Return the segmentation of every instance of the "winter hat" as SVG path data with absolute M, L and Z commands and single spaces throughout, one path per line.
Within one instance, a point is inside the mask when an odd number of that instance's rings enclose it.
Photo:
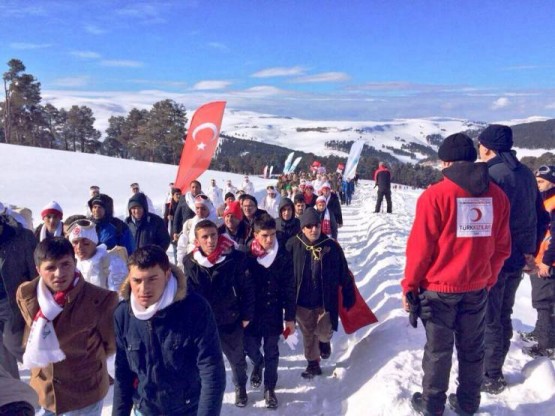
M 51 201 L 46 205 L 43 208 L 41 212 L 41 218 L 44 218 L 45 216 L 50 214 L 59 216 L 61 219 L 63 216 L 63 211 L 59 204 L 55 201 Z
M 329 182 L 324 182 L 321 186 L 320 188 L 321 190 L 325 188 L 327 188 L 331 190 L 331 186 Z
M 278 210 L 281 214 L 282 209 L 288 206 L 292 208 L 294 211 L 294 206 L 292 201 L 291 200 L 291 199 L 290 199 L 286 197 L 282 198 L 280 203 L 279 206 Z
M 233 201 L 227 205 L 223 213 L 224 217 L 230 214 L 238 220 L 241 221 L 243 218 L 243 213 L 241 209 L 240 202 L 238 201 Z
M 541 165 L 535 173 L 535 176 L 543 179 L 555 184 L 555 166 L 551 165 Z
M 104 199 L 99 196 L 95 197 L 90 201 L 90 205 L 91 209 L 94 205 L 99 205 L 106 209 L 106 204 Z
M 449 136 L 443 141 L 438 150 L 438 155 L 439 159 L 445 162 L 466 161 L 474 162 L 477 158 L 477 152 L 471 139 L 466 134 L 458 133 Z
M 316 203 L 320 202 L 324 202 L 324 203 L 326 202 L 326 198 L 322 195 L 320 196 L 318 196 L 317 200 L 316 198 Z
M 146 212 L 148 209 L 148 205 L 146 200 L 146 196 L 142 193 L 141 194 L 140 192 L 135 194 L 129 199 L 128 204 L 128 210 L 130 210 L 135 207 L 142 207 Z
M 497 152 L 506 152 L 510 151 L 513 145 L 513 136 L 512 129 L 507 126 L 493 124 L 489 126 L 479 135 L 478 139 L 479 143 L 489 149 L 493 150 Z
M 316 224 L 320 224 L 320 217 L 316 210 L 313 207 L 306 209 L 300 218 L 300 221 L 301 229 L 307 227 L 305 226 Z
M 85 238 L 92 241 L 96 245 L 98 245 L 98 236 L 96 230 L 95 225 L 89 221 L 81 220 L 71 225 L 68 231 L 68 238 L 71 243 L 78 239 L 83 239 Z M 82 224 L 86 224 L 88 221 L 89 225 L 80 225 Z
M 200 194 L 194 197 L 194 204 L 195 206 L 200 205 L 210 208 L 210 202 L 207 195 L 203 194 Z

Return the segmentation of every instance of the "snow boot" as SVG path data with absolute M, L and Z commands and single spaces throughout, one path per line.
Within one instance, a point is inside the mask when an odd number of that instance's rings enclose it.
M 421 392 L 415 392 L 411 399 L 411 405 L 414 410 L 419 414 L 425 416 L 435 416 L 443 414 L 443 408 L 435 410 L 429 410 L 426 405 L 423 399 L 423 396 Z
M 259 388 L 262 382 L 262 373 L 264 366 L 263 362 L 259 365 L 254 365 L 251 375 L 250 379 L 250 383 L 252 388 Z
M 331 343 L 329 342 L 319 342 L 320 356 L 323 359 L 328 359 L 331 355 Z
M 312 379 L 314 376 L 323 374 L 319 364 L 319 361 L 315 360 L 316 361 L 309 361 L 306 370 L 301 373 L 301 376 L 306 379 Z
M 474 412 L 469 412 L 462 409 L 459 404 L 456 394 L 449 394 L 448 399 L 449 405 L 454 412 L 458 415 L 463 416 L 470 416 L 474 415 Z
M 265 403 L 266 408 L 271 409 L 276 409 L 278 406 L 278 401 L 273 388 L 266 388 L 264 393 Z
M 492 378 L 486 375 L 483 381 L 481 386 L 480 391 L 483 392 L 496 395 L 499 394 L 505 390 L 507 384 L 503 376 L 495 377 L 497 378 Z
M 555 360 L 555 348 L 543 348 L 538 345 L 539 344 L 535 344 L 527 348 L 526 346 L 522 348 L 523 353 L 533 358 L 546 357 Z
M 235 389 L 235 405 L 238 407 L 243 407 L 247 406 L 248 398 L 245 386 L 236 386 Z

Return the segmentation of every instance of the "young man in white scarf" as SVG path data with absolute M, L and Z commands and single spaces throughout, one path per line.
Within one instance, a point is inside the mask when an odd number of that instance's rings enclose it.
M 264 395 L 266 407 L 273 409 L 279 405 L 275 393 L 279 356 L 278 341 L 285 327 L 285 334 L 289 335 L 295 332 L 296 293 L 292 257 L 283 244 L 279 244 L 276 234 L 276 221 L 267 213 L 254 220 L 254 239 L 250 245 L 247 260 L 248 273 L 255 286 L 255 296 L 256 300 L 254 320 L 245 328 L 245 349 L 254 366 L 250 380 L 252 387 L 257 388 L 262 384 L 262 371 L 264 367 Z M 259 351 L 263 340 L 263 354 Z
M 16 296 L 18 306 L 27 325 L 27 337 L 26 350 L 23 356 L 23 367 L 31 369 L 31 385 L 39 395 L 39 403 L 44 410 L 44 415 L 51 416 L 56 414 L 96 416 L 101 414 L 103 400 L 109 387 L 106 359 L 115 352 L 113 316 L 118 300 L 116 293 L 95 286 L 85 281 L 76 268 L 74 251 L 70 242 L 62 237 L 51 237 L 40 242 L 34 253 L 36 268 L 40 276 L 19 286 Z
M 129 258 L 129 275 L 121 290 L 122 299 L 115 313 L 115 324 L 117 348 L 116 361 L 116 376 L 114 392 L 113 415 L 129 416 L 132 411 L 135 416 L 148 415 L 162 415 L 211 416 L 220 414 L 225 386 L 225 369 L 216 325 L 213 314 L 207 301 L 197 294 L 187 292 L 186 278 L 178 268 L 170 265 L 167 255 L 159 246 L 147 245 L 135 251 Z
M 246 275 L 246 257 L 244 253 L 234 249 L 234 242 L 225 234 L 218 235 L 217 226 L 212 221 L 204 219 L 195 225 L 195 233 L 197 248 L 192 252 L 186 255 L 184 259 L 184 269 L 188 284 L 191 290 L 200 294 L 208 301 L 214 313 L 222 347 L 223 352 L 229 361 L 232 372 L 232 379 L 235 386 L 235 405 L 239 407 L 245 407 L 248 400 L 246 389 L 247 377 L 247 366 L 244 351 L 244 329 L 254 317 L 254 306 L 255 300 L 253 281 Z

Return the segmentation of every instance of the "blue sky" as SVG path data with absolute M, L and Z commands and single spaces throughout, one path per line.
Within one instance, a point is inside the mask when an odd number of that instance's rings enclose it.
M 192 109 L 203 102 L 215 99 L 228 100 L 228 107 L 304 118 L 370 120 L 400 117 L 457 117 L 489 121 L 541 116 L 553 117 L 555 111 L 555 4 L 551 1 L 398 0 L 364 1 L 194 0 L 172 1 L 22 1 L 0 0 L 0 56 L 4 73 L 8 59 L 19 58 L 41 83 L 44 98 L 60 106 L 72 104 L 99 106 L 106 111 L 125 112 L 133 106 L 145 106 L 169 97 Z

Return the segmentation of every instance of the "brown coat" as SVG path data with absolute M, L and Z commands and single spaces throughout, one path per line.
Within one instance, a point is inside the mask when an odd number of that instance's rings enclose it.
M 105 397 L 109 387 L 106 358 L 116 352 L 113 314 L 118 302 L 117 294 L 85 282 L 82 277 L 69 295 L 63 310 L 54 321 L 54 326 L 62 351 L 66 354 L 66 359 L 43 368 L 35 368 L 31 370 L 31 385 L 39 395 L 39 402 L 41 406 L 55 413 L 62 413 L 83 408 L 97 402 Z M 18 289 L 16 296 L 17 302 L 27 325 L 25 339 L 28 337 L 30 327 L 39 308 L 36 292 L 38 277 L 32 281 L 22 284 Z

